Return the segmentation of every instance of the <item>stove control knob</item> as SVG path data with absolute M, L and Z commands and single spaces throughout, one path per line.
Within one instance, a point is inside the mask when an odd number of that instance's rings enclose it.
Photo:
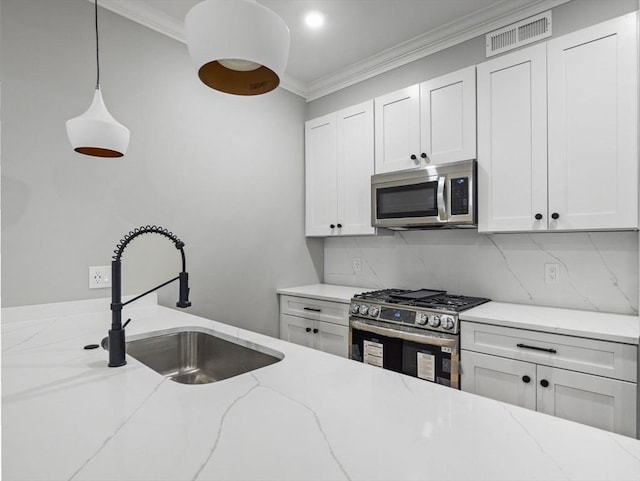
M 361 315 L 367 315 L 369 310 L 369 306 L 365 305 L 361 305 L 359 311 Z
M 377 317 L 379 313 L 379 308 L 375 306 L 371 306 L 370 310 L 369 311 L 369 315 L 372 317 Z
M 447 330 L 451 330 L 454 326 L 455 325 L 454 320 L 451 316 L 442 316 L 441 320 L 442 322 L 442 327 Z
M 360 306 L 357 304 L 355 303 L 351 305 L 351 313 L 354 314 L 358 314 Z
M 429 322 L 429 325 L 434 328 L 440 327 L 441 319 L 439 315 L 435 315 L 433 316 L 432 316 Z
M 418 313 L 416 316 L 416 323 L 420 325 L 426 325 L 428 320 L 428 315 L 425 313 Z

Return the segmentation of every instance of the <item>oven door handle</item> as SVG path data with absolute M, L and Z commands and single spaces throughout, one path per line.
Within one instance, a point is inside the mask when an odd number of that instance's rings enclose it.
M 353 319 L 350 322 L 350 328 L 383 336 L 405 340 L 421 344 L 426 344 L 452 348 L 456 348 L 457 344 L 457 338 L 452 336 L 444 337 L 436 336 L 432 334 L 426 334 L 410 332 L 398 329 L 394 329 L 372 324 L 368 322 L 364 322 Z
M 439 221 L 443 222 L 447 222 L 447 214 L 445 197 L 444 193 L 446 180 L 446 178 L 442 176 L 438 178 L 437 195 L 437 199 L 438 213 Z

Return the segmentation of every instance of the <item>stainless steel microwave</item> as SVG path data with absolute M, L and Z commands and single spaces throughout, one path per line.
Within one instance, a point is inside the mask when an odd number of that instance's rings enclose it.
M 475 159 L 420 168 L 372 175 L 371 180 L 372 226 L 398 230 L 404 230 L 414 228 L 452 227 L 477 227 L 476 182 L 477 168 Z

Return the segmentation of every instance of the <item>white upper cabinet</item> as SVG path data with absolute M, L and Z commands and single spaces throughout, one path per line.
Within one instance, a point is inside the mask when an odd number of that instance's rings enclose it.
M 472 159 L 476 159 L 476 67 L 472 66 L 420 84 L 421 114 L 421 153 L 425 152 L 430 163 L 437 164 Z
M 375 235 L 375 230 L 371 225 L 370 202 L 371 204 L 370 180 L 374 167 L 374 140 L 373 101 L 371 100 L 310 121 L 305 124 L 306 236 L 361 235 Z
M 373 100 L 365 102 L 342 110 L 337 113 L 337 138 L 338 174 L 338 211 L 337 222 L 342 225 L 340 235 L 358 235 L 375 234 L 375 229 L 371 225 L 371 188 L 370 179 L 374 172 L 374 123 Z
M 420 166 L 420 90 L 418 84 L 375 98 L 375 173 L 395 171 Z
M 306 236 L 313 236 L 329 235 L 331 231 L 330 224 L 337 224 L 337 195 L 338 191 L 337 182 L 338 171 L 336 145 L 336 113 L 328 115 L 306 122 L 305 127 L 305 166 L 306 188 Z
M 636 14 L 632 13 L 561 37 L 548 42 L 549 212 L 552 217 L 557 214 L 559 219 L 551 221 L 550 229 L 617 229 L 637 227 L 637 164 L 637 120 L 638 106 Z
M 480 232 L 597 230 L 634 229 L 638 227 L 638 168 L 637 137 L 638 133 L 636 12 L 629 14 L 478 65 L 478 179 L 479 213 L 478 227 Z
M 375 167 L 376 173 L 388 172 L 447 162 L 472 159 L 476 158 L 476 84 L 475 65 L 422 83 L 375 98 Z
M 481 64 L 477 66 L 478 99 L 478 231 L 516 231 L 547 230 L 547 135 L 546 46 L 542 44 L 509 54 Z

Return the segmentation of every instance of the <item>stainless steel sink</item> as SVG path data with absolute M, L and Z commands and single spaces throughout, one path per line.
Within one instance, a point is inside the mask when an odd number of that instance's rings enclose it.
M 250 342 L 232 338 L 225 338 L 224 334 L 191 329 L 186 330 L 158 332 L 135 337 L 126 343 L 126 353 L 162 375 L 176 382 L 184 384 L 203 384 L 215 382 L 255 370 L 276 363 L 284 357 L 281 353 Z M 107 344 L 103 341 L 103 348 Z

